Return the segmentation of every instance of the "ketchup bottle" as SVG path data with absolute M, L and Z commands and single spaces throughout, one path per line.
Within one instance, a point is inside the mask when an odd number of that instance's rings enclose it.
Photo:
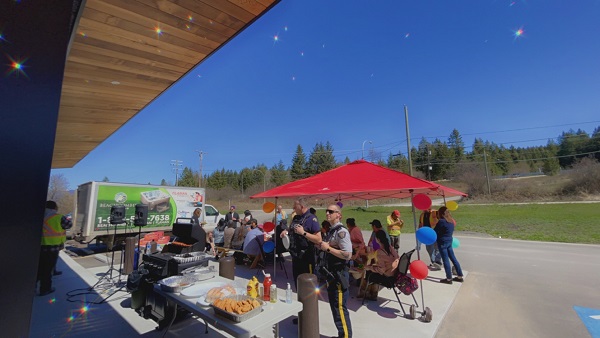
M 270 287 L 272 283 L 270 274 L 265 274 L 265 277 L 263 283 L 263 300 L 269 302 L 270 300 Z

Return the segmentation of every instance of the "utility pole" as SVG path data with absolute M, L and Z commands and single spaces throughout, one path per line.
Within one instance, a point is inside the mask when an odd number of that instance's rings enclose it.
M 487 157 L 485 149 L 483 151 L 484 156 L 485 174 L 486 172 L 487 185 L 488 195 L 491 195 L 490 180 L 489 174 L 488 170 Z
M 405 119 L 406 129 L 407 145 L 408 155 L 408 159 L 409 175 L 413 176 L 412 163 L 411 149 L 410 142 L 410 134 L 409 129 L 408 114 L 408 110 L 406 105 L 404 105 Z
M 171 165 L 172 169 L 175 173 L 175 179 L 176 177 L 175 186 L 179 185 L 178 184 L 178 176 L 180 168 L 182 165 L 183 161 L 179 160 L 171 160 Z
M 430 163 L 430 159 L 431 151 L 429 150 L 429 146 L 427 146 L 427 157 L 428 165 L 427 163 L 428 175 L 428 180 L 431 181 L 431 176 L 430 172 L 432 168 Z
M 199 186 L 201 189 L 202 185 L 202 181 L 203 175 L 202 177 L 203 162 L 202 164 L 203 159 L 203 155 L 208 153 L 201 151 L 203 150 L 196 150 L 197 153 L 199 153 Z

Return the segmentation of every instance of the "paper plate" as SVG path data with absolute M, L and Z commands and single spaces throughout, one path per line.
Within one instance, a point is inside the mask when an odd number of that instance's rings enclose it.
M 220 282 L 208 282 L 206 283 L 202 283 L 196 284 L 185 289 L 181 293 L 182 296 L 187 297 L 199 297 L 203 299 L 207 292 L 213 288 L 218 287 L 224 286 L 228 283 Z
M 274 203 L 270 202 L 265 202 L 262 207 L 264 213 L 270 213 L 274 211 L 276 206 Z
M 290 240 L 288 235 L 286 235 L 282 237 L 282 242 L 283 246 L 287 249 L 289 249 L 290 244 Z
M 263 228 L 264 232 L 270 232 L 274 230 L 275 226 L 275 224 L 271 222 L 266 222 L 263 224 Z
M 206 301 L 205 295 L 202 295 L 197 301 L 196 303 L 201 306 L 206 307 L 210 306 L 210 303 Z

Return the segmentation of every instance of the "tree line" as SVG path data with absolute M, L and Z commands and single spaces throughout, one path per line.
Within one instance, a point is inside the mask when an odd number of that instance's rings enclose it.
M 462 137 L 457 129 L 453 130 L 446 141 L 437 138 L 431 142 L 423 137 L 416 147 L 411 147 L 411 157 L 415 175 L 430 180 L 452 179 L 467 167 L 480 167 L 483 172 L 485 166 L 491 176 L 508 175 L 512 173 L 541 172 L 548 175 L 554 175 L 562 168 L 569 168 L 577 161 L 585 157 L 590 157 L 600 161 L 600 126 L 591 135 L 580 129 L 563 132 L 555 141 L 551 138 L 545 146 L 524 147 L 506 146 L 478 138 L 474 140 L 471 151 L 467 151 Z M 347 156 L 341 163 L 335 159 L 333 146 L 328 142 L 318 142 L 307 156 L 302 146 L 298 145 L 289 168 L 281 160 L 269 168 L 264 164 L 259 164 L 236 171 L 223 168 L 203 177 L 202 186 L 218 190 L 228 187 L 241 192 L 247 191 L 250 187 L 264 185 L 266 189 L 324 172 L 350 162 Z M 371 158 L 375 163 L 398 171 L 408 172 L 408 160 L 405 154 L 390 154 L 386 158 Z M 178 186 L 199 186 L 199 173 L 185 166 L 177 183 Z M 163 179 L 160 185 L 168 185 L 167 181 Z

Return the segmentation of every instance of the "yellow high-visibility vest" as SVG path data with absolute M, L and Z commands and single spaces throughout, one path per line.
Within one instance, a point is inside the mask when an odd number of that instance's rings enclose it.
M 42 237 L 41 241 L 41 245 L 52 246 L 56 246 L 60 245 L 66 241 L 66 234 L 65 230 L 61 227 L 61 222 L 62 214 L 55 214 L 48 217 L 44 220 Z

